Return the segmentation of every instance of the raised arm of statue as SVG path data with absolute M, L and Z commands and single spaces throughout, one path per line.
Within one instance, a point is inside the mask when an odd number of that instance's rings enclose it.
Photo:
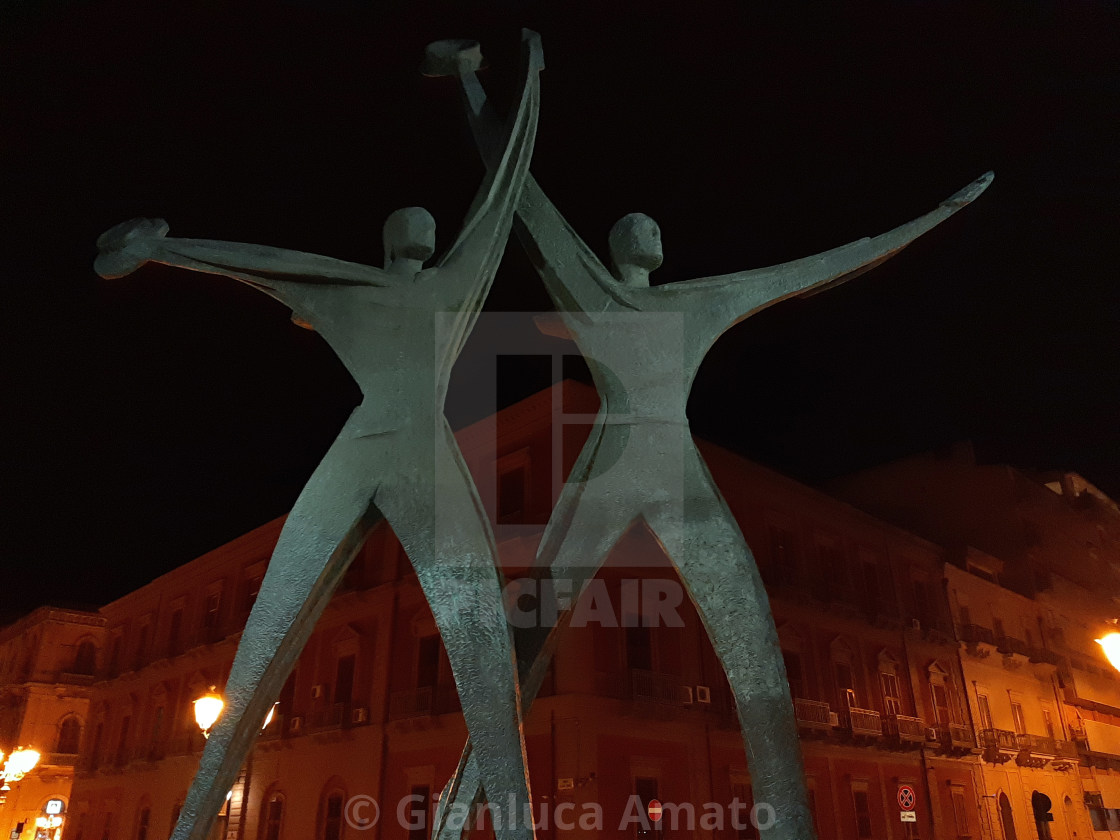
M 615 284 L 609 272 L 566 221 L 530 174 L 526 179 L 514 226 L 519 238 L 539 272 L 557 308 L 562 311 L 591 313 L 604 310 L 616 296 L 612 293 Z M 461 84 L 469 123 L 481 156 L 491 172 L 495 170 L 501 148 L 502 124 L 476 74 L 482 59 L 477 43 L 468 41 L 442 41 L 429 45 L 425 70 L 426 74 L 458 76 Z
M 853 278 L 886 260 L 978 197 L 995 177 L 989 172 L 941 203 L 935 210 L 879 236 L 862 239 L 816 255 L 770 267 L 654 287 L 658 308 L 709 312 L 714 320 L 713 329 L 716 335 L 754 313 L 788 297 L 810 295 Z
M 95 271 L 104 278 L 115 278 L 127 275 L 147 262 L 155 262 L 187 269 L 231 277 L 261 290 L 293 308 L 299 308 L 313 289 L 329 286 L 387 286 L 388 274 L 381 269 L 308 253 L 255 245 L 211 240 L 167 238 L 168 226 L 163 220 L 137 219 L 115 226 L 97 240 L 100 253 L 95 262 Z
M 515 211 L 521 197 L 534 145 L 539 107 L 539 72 L 543 67 L 543 54 L 539 36 L 534 32 L 523 30 L 522 79 L 516 106 L 500 135 L 496 164 L 489 169 L 476 195 L 457 239 L 437 265 L 441 270 L 440 291 L 446 293 L 444 301 L 449 307 L 475 313 L 479 310 L 503 254 Z

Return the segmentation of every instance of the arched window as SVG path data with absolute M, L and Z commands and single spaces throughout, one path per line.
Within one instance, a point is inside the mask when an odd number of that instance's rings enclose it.
M 77 755 L 80 751 L 82 727 L 79 719 L 71 716 L 62 721 L 59 730 L 55 751 L 57 753 L 68 755 Z
M 998 805 L 1004 836 L 1006 840 L 1017 840 L 1011 805 L 1009 800 L 1006 794 L 1001 792 L 998 799 Z
M 81 642 L 78 646 L 72 668 L 73 674 L 91 676 L 95 674 L 97 648 L 93 641 L 88 639 Z
M 263 818 L 261 824 L 261 840 L 280 840 L 282 835 L 285 799 L 281 793 L 275 791 L 266 796 L 263 811 Z
M 343 811 L 347 796 L 344 791 L 337 783 L 329 783 L 324 793 L 320 806 L 320 830 L 319 834 L 320 840 L 342 840 L 344 830 Z

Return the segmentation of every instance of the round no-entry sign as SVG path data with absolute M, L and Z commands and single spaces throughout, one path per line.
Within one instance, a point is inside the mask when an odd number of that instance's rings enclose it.
M 659 822 L 662 818 L 663 809 L 660 801 L 655 799 L 650 801 L 647 807 L 647 810 L 650 820 L 655 823 Z
M 916 801 L 916 795 L 914 789 L 908 785 L 901 785 L 898 789 L 897 799 L 899 805 L 902 810 L 908 811 L 913 809 Z

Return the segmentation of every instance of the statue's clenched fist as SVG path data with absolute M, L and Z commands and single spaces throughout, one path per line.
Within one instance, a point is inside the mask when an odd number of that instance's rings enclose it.
M 98 237 L 97 244 L 100 252 L 94 263 L 95 272 L 102 277 L 109 279 L 121 277 L 131 273 L 153 257 L 156 245 L 155 240 L 165 238 L 169 230 L 167 222 L 161 219 L 138 218 L 116 225 Z

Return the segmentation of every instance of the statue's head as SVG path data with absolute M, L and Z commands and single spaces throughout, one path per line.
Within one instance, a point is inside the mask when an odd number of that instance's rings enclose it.
M 648 285 L 647 272 L 657 269 L 662 264 L 663 256 L 660 230 L 656 222 L 650 217 L 640 213 L 631 213 L 621 218 L 612 228 L 609 235 L 609 248 L 612 259 L 618 269 L 623 282 Z M 635 272 L 627 267 L 635 267 L 642 270 Z
M 386 269 L 396 259 L 415 259 L 423 262 L 430 258 L 434 252 L 435 244 L 435 221 L 431 214 L 422 207 L 405 207 L 395 211 L 388 216 L 383 227 L 383 240 Z

